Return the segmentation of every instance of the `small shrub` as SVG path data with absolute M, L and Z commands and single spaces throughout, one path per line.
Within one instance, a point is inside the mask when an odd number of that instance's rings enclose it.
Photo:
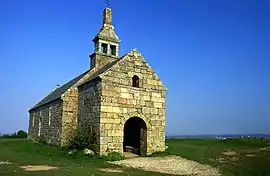
M 74 137 L 73 139 L 69 141 L 69 148 L 71 149 L 75 149 L 82 150 L 86 148 L 91 148 L 89 149 L 94 150 L 92 147 L 93 147 L 93 143 L 96 143 L 96 138 L 94 134 L 90 135 L 92 134 L 87 134 L 87 135 L 83 133 L 78 132 Z
M 167 156 L 170 154 L 168 151 L 164 151 L 162 152 L 155 152 L 149 155 L 146 156 L 148 157 L 154 157 Z
M 17 137 L 20 138 L 27 138 L 27 133 L 23 130 L 19 130 L 17 133 Z
M 125 157 L 121 154 L 117 152 L 111 152 L 110 154 L 109 152 L 107 156 L 101 156 L 101 160 L 102 159 L 106 161 L 119 161 L 125 159 Z
M 96 143 L 97 139 L 96 134 L 91 132 L 91 127 L 86 125 L 84 128 L 80 129 L 75 132 L 75 135 L 69 139 L 68 143 L 69 143 L 68 147 L 69 149 L 73 149 L 82 150 L 86 148 L 90 149 L 96 152 L 97 145 Z
M 46 144 L 47 144 L 47 142 L 44 136 L 41 136 L 37 137 L 36 141 L 39 143 Z
M 74 150 L 72 154 L 70 154 L 68 155 L 75 159 L 76 158 L 87 158 L 88 156 L 89 155 L 85 155 L 82 150 L 78 151 L 79 150 Z

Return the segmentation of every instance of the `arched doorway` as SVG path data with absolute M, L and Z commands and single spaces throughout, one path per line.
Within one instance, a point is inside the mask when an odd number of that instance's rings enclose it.
M 141 155 L 145 155 L 146 154 L 147 136 L 147 131 L 146 124 L 143 119 L 142 119 L 138 117 L 132 117 L 127 120 L 124 126 L 124 137 L 123 148 L 124 152 L 130 152 Z

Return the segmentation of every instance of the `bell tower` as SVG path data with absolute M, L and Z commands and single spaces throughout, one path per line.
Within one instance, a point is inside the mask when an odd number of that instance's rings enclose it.
M 114 27 L 112 23 L 112 11 L 110 8 L 106 7 L 103 12 L 103 23 L 101 28 L 98 33 L 94 38 L 93 40 L 95 48 L 94 53 L 89 56 L 91 60 L 90 68 L 93 69 L 93 68 L 98 69 L 103 66 L 115 60 L 119 57 L 119 47 L 120 41 L 114 30 Z

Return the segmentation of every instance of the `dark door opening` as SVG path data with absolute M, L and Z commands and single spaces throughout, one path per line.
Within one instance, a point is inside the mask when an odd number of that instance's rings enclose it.
M 123 148 L 124 152 L 131 152 L 136 154 L 145 155 L 146 153 L 146 142 L 147 136 L 146 131 L 146 125 L 144 121 L 140 118 L 136 117 L 132 117 L 126 121 L 124 128 L 124 137 Z

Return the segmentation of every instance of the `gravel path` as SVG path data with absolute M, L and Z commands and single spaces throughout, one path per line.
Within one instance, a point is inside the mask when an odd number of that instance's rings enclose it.
M 111 163 L 124 166 L 131 167 L 148 171 L 151 171 L 163 173 L 178 175 L 186 175 L 207 176 L 220 176 L 219 170 L 208 165 L 201 164 L 197 162 L 190 160 L 188 160 L 179 156 L 168 156 L 164 157 L 139 157 L 131 158 L 119 161 L 111 162 Z

